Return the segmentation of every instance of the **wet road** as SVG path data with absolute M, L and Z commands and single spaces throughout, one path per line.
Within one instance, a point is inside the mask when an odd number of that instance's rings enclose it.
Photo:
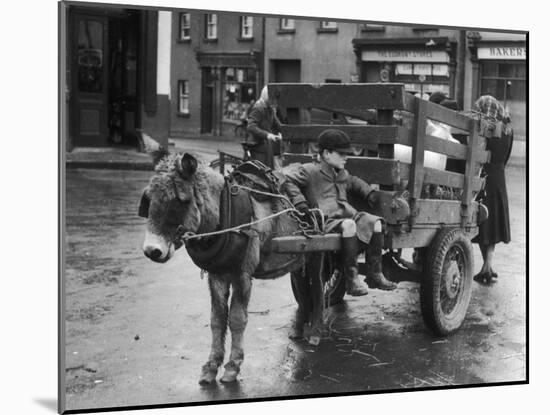
M 472 300 L 464 325 L 458 333 L 447 338 L 434 337 L 422 323 L 417 283 L 401 283 L 394 293 L 372 290 L 367 297 L 346 299 L 345 303 L 328 311 L 327 331 L 318 348 L 286 338 L 296 309 L 288 277 L 272 281 L 254 281 L 249 320 L 245 341 L 245 360 L 239 380 L 235 385 L 200 387 L 197 382 L 201 366 L 207 358 L 210 342 L 208 291 L 206 281 L 182 249 L 167 264 L 154 264 L 140 252 L 145 221 L 137 216 L 138 201 L 151 173 L 130 171 L 67 170 L 66 253 L 65 285 L 66 297 L 66 375 L 67 409 L 159 404 L 361 391 L 416 388 L 526 380 L 526 259 L 525 169 L 513 168 L 507 172 L 511 210 L 513 243 L 497 246 L 495 265 L 500 281 L 490 289 L 474 283 Z M 481 265 L 480 254 L 475 246 L 475 272 Z

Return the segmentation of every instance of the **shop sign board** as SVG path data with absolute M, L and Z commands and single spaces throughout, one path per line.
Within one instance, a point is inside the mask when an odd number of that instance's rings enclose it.
M 484 59 L 488 60 L 492 59 L 505 60 L 526 60 L 526 50 L 525 46 L 491 46 L 487 47 L 478 47 L 478 59 Z
M 439 50 L 425 50 L 421 49 L 415 50 L 403 50 L 381 49 L 375 50 L 364 50 L 362 53 L 362 61 L 379 61 L 402 62 L 438 62 L 442 63 L 449 62 L 449 56 L 447 52 Z

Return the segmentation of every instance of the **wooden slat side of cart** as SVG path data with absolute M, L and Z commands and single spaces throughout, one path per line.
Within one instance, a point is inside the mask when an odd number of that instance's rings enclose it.
M 472 239 L 477 233 L 479 205 L 473 198 L 483 188 L 484 180 L 478 176 L 482 165 L 488 161 L 489 154 L 485 149 L 485 139 L 479 133 L 477 122 L 466 116 L 433 103 L 415 97 L 407 93 L 402 84 L 268 84 L 269 98 L 276 102 L 283 113 L 296 108 L 303 112 L 319 109 L 360 119 L 376 114 L 376 125 L 338 124 L 331 127 L 340 129 L 349 134 L 353 145 L 378 148 L 378 157 L 350 157 L 346 165 L 348 171 L 371 184 L 376 184 L 387 190 L 400 190 L 406 184 L 409 195 L 410 216 L 393 220 L 390 211 L 372 212 L 388 218 L 388 234 L 386 238 L 386 248 L 391 249 L 427 247 L 440 229 L 446 227 L 459 228 Z M 299 123 L 293 119 L 282 127 L 285 149 L 284 164 L 312 161 L 312 154 L 308 150 L 322 130 L 331 128 L 330 124 Z M 300 237 L 276 238 L 274 248 L 279 251 L 301 251 L 338 250 L 340 238 L 336 235 L 327 235 L 321 238 L 309 240 Z M 465 170 L 460 173 L 429 168 L 424 166 L 424 150 L 446 155 L 449 159 L 464 160 Z M 459 144 L 426 134 L 427 119 L 451 126 L 453 132 L 463 136 L 467 144 Z M 457 189 L 462 192 L 461 200 L 445 200 L 421 198 L 422 188 L 428 184 Z M 394 147 L 398 143 L 412 148 L 412 163 L 404 163 L 394 159 Z M 409 120 L 399 125 L 395 122 L 396 118 Z

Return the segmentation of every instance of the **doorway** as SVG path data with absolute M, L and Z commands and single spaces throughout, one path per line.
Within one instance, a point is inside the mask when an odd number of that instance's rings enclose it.
M 271 60 L 270 65 L 270 82 L 279 83 L 301 83 L 301 60 Z M 286 124 L 295 124 L 300 122 L 300 112 L 299 108 L 280 108 L 278 114 L 281 121 Z
M 214 106 L 215 78 L 210 67 L 206 67 L 202 69 L 202 81 L 201 114 L 201 134 L 213 134 Z
M 301 79 L 301 60 L 272 60 L 272 65 L 271 66 L 272 72 L 270 78 L 271 82 L 280 83 L 299 83 Z
M 128 11 L 116 11 L 102 15 L 80 11 L 70 12 L 68 41 L 70 77 L 69 132 L 73 145 L 80 146 L 137 145 L 136 136 L 136 129 L 139 125 L 138 98 L 138 12 Z

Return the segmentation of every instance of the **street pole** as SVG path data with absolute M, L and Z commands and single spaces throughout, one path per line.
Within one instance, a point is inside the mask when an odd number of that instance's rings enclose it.
M 459 37 L 457 59 L 456 84 L 456 90 L 454 98 L 457 101 L 459 108 L 464 109 L 465 80 L 465 71 L 466 49 L 466 30 L 459 30 Z

